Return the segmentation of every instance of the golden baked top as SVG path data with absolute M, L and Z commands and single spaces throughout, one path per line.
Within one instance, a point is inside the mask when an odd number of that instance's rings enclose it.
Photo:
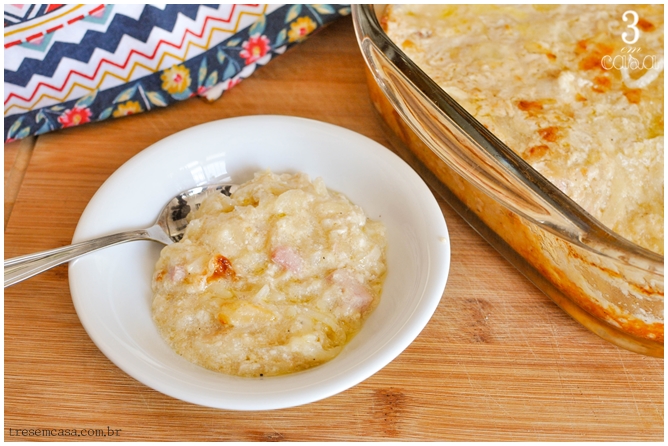
M 436 82 L 478 120 L 560 189 L 612 230 L 645 248 L 663 254 L 663 6 L 631 5 L 395 5 L 388 7 L 382 22 L 388 36 Z

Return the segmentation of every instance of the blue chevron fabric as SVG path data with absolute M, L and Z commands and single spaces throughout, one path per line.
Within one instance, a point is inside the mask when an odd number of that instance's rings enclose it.
M 196 96 L 213 101 L 257 69 L 330 22 L 351 12 L 347 5 L 122 5 L 89 4 L 85 5 L 4 5 L 5 29 L 4 49 L 5 143 L 68 127 L 145 112 Z

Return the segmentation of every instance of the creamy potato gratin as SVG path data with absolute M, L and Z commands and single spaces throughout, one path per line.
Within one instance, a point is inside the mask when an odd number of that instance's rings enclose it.
M 386 271 L 386 238 L 383 223 L 368 219 L 361 208 L 353 204 L 342 194 L 329 191 L 321 179 L 310 180 L 305 174 L 275 174 L 263 171 L 241 186 L 229 198 L 219 193 L 208 197 L 194 214 L 181 241 L 163 248 L 153 276 L 153 317 L 162 335 L 176 352 L 193 362 L 209 369 L 242 376 L 272 376 L 306 369 L 333 359 L 360 328 L 364 320 L 378 304 Z
M 663 254 L 663 125 L 663 6 L 631 5 L 399 5 L 388 7 L 383 18 L 383 25 L 389 37 L 429 76 L 493 133 L 587 211 L 615 232 L 648 249 Z

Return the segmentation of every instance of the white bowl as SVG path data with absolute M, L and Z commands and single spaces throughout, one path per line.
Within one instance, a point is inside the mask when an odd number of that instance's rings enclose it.
M 142 151 L 117 170 L 101 187 L 85 209 L 74 235 L 74 242 L 121 231 L 151 226 L 166 202 L 180 191 L 209 182 L 224 180 L 239 183 L 249 180 L 255 171 L 269 169 L 277 173 L 306 172 L 311 178 L 322 177 L 329 188 L 343 193 L 363 208 L 370 218 L 379 219 L 386 225 L 388 237 L 388 272 L 380 303 L 359 333 L 334 360 L 306 371 L 277 377 L 245 378 L 225 375 L 196 366 L 174 353 L 160 336 L 151 318 L 151 276 L 162 246 L 154 242 L 142 241 L 111 247 L 72 262 L 68 270 L 73 302 L 82 324 L 98 348 L 121 369 L 147 386 L 178 399 L 210 407 L 239 410 L 264 410 L 296 406 L 325 398 L 352 387 L 377 372 L 402 352 L 418 335 L 430 319 L 443 294 L 449 269 L 450 249 L 447 229 L 441 210 L 429 189 L 414 171 L 392 152 L 366 137 L 336 126 L 306 119 L 280 116 L 250 116 L 211 122 L 175 134 Z

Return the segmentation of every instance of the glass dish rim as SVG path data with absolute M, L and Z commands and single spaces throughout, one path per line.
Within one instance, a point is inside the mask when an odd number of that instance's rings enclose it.
M 353 21 L 358 42 L 367 65 L 373 74 L 373 69 L 364 50 L 364 41 L 368 40 L 405 78 L 418 91 L 425 95 L 441 113 L 458 123 L 464 123 L 459 128 L 479 143 L 481 139 L 486 143 L 481 145 L 495 160 L 513 174 L 525 187 L 530 187 L 543 198 L 552 203 L 578 227 L 584 231 L 585 238 L 577 238 L 565 231 L 551 226 L 519 213 L 524 218 L 570 243 L 586 249 L 596 255 L 605 257 L 632 267 L 663 277 L 664 256 L 637 245 L 608 228 L 588 213 L 578 204 L 545 178 L 468 113 L 392 42 L 380 25 L 376 11 L 379 4 L 357 4 L 352 6 Z M 507 209 L 508 207 L 504 202 L 488 190 L 482 190 Z M 475 187 L 481 187 L 474 182 Z

